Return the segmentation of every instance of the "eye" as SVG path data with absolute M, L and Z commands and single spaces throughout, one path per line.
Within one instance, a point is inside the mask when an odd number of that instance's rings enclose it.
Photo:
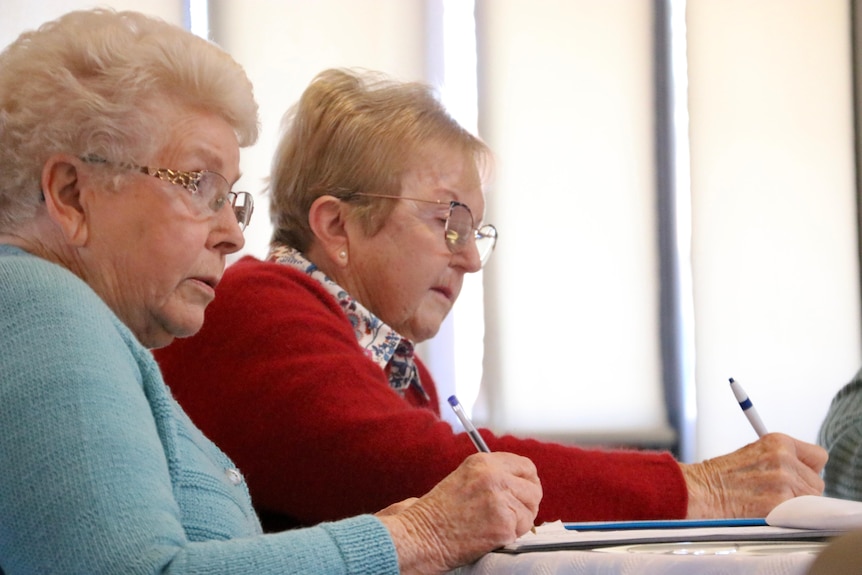
M 436 207 L 434 213 L 434 217 L 439 223 L 446 224 L 449 220 L 451 214 L 450 210 L 447 205 L 447 207 L 438 209 Z
M 184 187 L 190 192 L 195 195 L 200 193 L 200 188 L 204 182 L 204 172 L 193 171 L 191 172 L 177 172 L 175 178 L 176 178 L 175 183 L 178 183 Z
M 200 183 L 198 184 L 200 199 L 203 202 L 214 212 L 218 212 L 230 201 L 229 197 L 230 193 L 229 185 L 225 179 L 219 174 L 214 172 L 203 171 Z
M 211 206 L 213 210 L 217 212 L 221 210 L 228 201 L 228 195 L 219 195 L 213 199 Z

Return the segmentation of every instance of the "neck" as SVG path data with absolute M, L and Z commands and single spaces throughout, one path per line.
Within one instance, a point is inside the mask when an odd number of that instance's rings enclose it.
M 313 263 L 325 274 L 336 283 L 353 295 L 348 288 L 342 281 L 346 280 L 344 268 L 348 267 L 346 263 L 341 265 L 331 259 L 325 249 L 315 243 L 309 246 L 307 250 L 302 252 L 306 259 Z
M 55 227 L 49 223 L 37 218 L 13 230 L 0 233 L 0 243 L 15 246 L 33 255 L 65 267 L 77 274 L 76 267 L 74 263 L 78 259 L 73 249 L 65 243 Z

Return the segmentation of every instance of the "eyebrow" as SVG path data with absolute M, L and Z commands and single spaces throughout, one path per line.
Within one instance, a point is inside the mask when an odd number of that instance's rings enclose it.
M 200 171 L 215 171 L 227 179 L 223 172 L 224 165 L 221 158 L 217 154 L 206 148 L 199 148 L 193 151 L 192 156 L 196 159 L 201 159 L 205 165 L 215 165 L 215 169 L 211 170 L 207 168 L 204 168 Z M 230 181 L 227 182 L 232 186 L 242 177 L 243 173 L 239 171 L 236 180 Z
M 433 192 L 441 192 L 450 201 L 456 201 L 463 204 L 468 206 L 472 212 L 473 208 L 470 204 L 462 200 L 457 197 L 455 192 L 448 188 L 435 188 Z M 480 192 L 484 197 L 484 191 L 480 188 Z

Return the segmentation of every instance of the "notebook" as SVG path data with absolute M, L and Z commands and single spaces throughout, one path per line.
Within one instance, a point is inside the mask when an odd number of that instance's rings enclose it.
M 513 553 L 561 549 L 591 549 L 628 544 L 723 541 L 822 541 L 853 529 L 862 529 L 862 503 L 818 496 L 800 496 L 779 504 L 763 519 L 674 520 L 572 523 L 568 522 L 555 522 L 537 527 L 535 533 L 528 533 L 499 551 Z

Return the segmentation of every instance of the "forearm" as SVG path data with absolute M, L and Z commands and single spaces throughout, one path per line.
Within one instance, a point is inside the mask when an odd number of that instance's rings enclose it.
M 380 517 L 381 522 L 386 526 L 392 539 L 398 558 L 398 564 L 400 572 L 405 575 L 443 573 L 449 570 L 446 566 L 441 550 L 442 544 L 434 535 L 434 530 L 427 520 L 417 517 L 406 518 L 402 514 Z
M 681 518 L 685 516 L 688 502 L 688 491 L 679 465 L 669 453 L 634 450 L 581 449 L 508 436 L 487 438 L 492 450 L 516 452 L 530 458 L 536 465 L 545 489 L 537 521 L 585 521 Z

